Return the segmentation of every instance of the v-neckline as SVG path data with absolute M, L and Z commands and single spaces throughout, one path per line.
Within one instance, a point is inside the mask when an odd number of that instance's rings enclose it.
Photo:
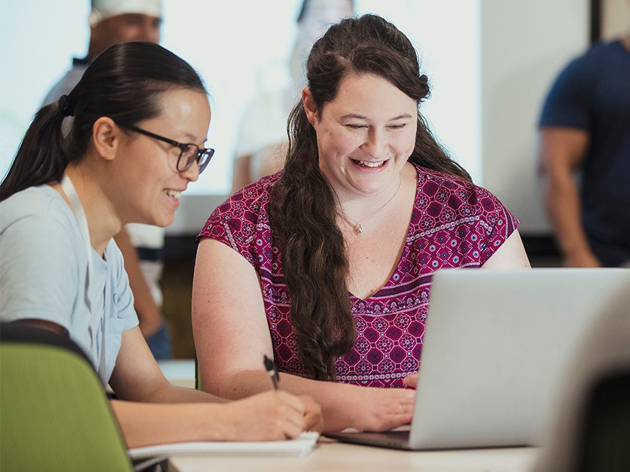
M 379 288 L 374 292 L 364 299 L 355 295 L 348 289 L 348 293 L 351 299 L 353 298 L 359 301 L 365 302 L 368 301 L 377 295 L 391 283 L 394 276 L 399 270 L 401 262 L 406 254 L 410 251 L 407 242 L 409 239 L 412 227 L 413 213 L 415 209 L 418 198 L 419 190 L 419 186 L 418 184 L 420 173 L 418 165 L 411 163 L 416 172 L 416 186 L 413 203 L 411 216 L 408 225 L 403 248 L 397 261 L 395 267 L 387 281 Z

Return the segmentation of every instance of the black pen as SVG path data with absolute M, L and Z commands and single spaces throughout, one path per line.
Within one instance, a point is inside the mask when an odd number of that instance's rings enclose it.
M 279 374 L 276 366 L 273 360 L 264 355 L 264 365 L 270 378 L 273 386 L 276 391 L 279 387 Z

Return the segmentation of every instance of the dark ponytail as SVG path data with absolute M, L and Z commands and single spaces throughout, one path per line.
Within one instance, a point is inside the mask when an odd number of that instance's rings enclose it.
M 0 188 L 0 201 L 24 189 L 60 180 L 68 164 L 83 159 L 91 142 L 93 124 L 100 117 L 107 116 L 119 123 L 132 125 L 160 114 L 159 95 L 169 89 L 178 88 L 197 90 L 206 93 L 202 80 L 192 67 L 182 59 L 159 45 L 146 42 L 129 42 L 112 46 L 99 55 L 88 68 L 79 82 L 67 97 L 44 107 L 36 114 L 20 145 L 11 168 Z
M 0 201 L 24 189 L 51 181 L 59 180 L 69 162 L 68 154 L 64 150 L 64 138 L 62 132 L 62 124 L 65 118 L 60 111 L 56 102 L 40 109 L 35 116 L 21 143 L 11 168 L 0 187 Z

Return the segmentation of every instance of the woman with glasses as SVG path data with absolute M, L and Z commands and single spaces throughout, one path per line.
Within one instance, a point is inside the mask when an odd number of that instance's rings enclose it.
M 0 320 L 30 323 L 64 333 L 84 349 L 92 361 L 104 385 L 109 384 L 118 397 L 111 402 L 129 448 L 160 443 L 202 440 L 263 440 L 293 437 L 308 428 L 321 428 L 319 407 L 308 398 L 272 391 L 230 404 L 203 392 L 172 386 L 163 376 L 140 331 L 121 254 L 112 239 L 126 223 L 136 222 L 164 226 L 172 223 L 181 193 L 204 171 L 214 151 L 204 146 L 211 117 L 207 94 L 199 76 L 187 63 L 157 44 L 136 42 L 114 45 L 95 59 L 73 91 L 39 111 L 28 129 L 11 168 L 0 188 L 0 280 L 3 293 L 0 302 Z

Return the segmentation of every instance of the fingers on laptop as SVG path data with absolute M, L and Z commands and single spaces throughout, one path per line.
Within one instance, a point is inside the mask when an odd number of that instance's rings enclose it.
M 380 393 L 387 398 L 381 398 L 369 417 L 365 418 L 365 424 L 361 429 L 367 431 L 385 431 L 410 423 L 413 412 L 415 397 L 415 391 L 403 389 L 384 389 Z
M 413 374 L 403 379 L 403 383 L 406 387 L 415 388 L 417 387 L 418 374 Z
M 397 424 L 394 426 L 397 426 L 410 423 L 413 415 L 414 406 L 415 402 L 415 391 L 409 391 L 408 393 L 396 407 L 396 410 L 393 416 Z

